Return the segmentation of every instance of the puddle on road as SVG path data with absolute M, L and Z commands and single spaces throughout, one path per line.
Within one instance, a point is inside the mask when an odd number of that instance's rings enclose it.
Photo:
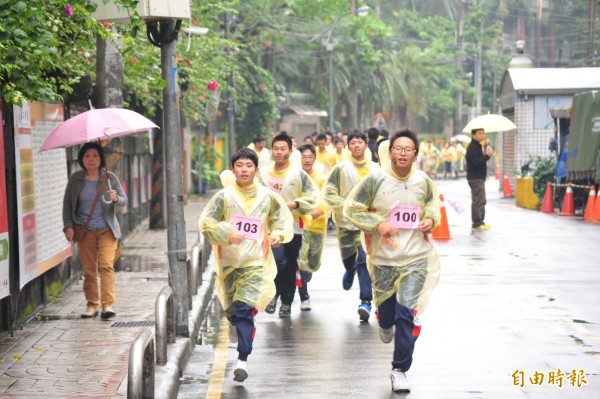
M 475 260 L 479 261 L 492 259 L 490 257 L 477 255 L 463 255 L 464 258 L 471 260 Z
M 208 384 L 210 380 L 209 375 L 194 375 L 186 374 L 180 378 L 180 383 L 183 384 L 193 384 L 197 383 L 202 384 Z
M 218 342 L 220 330 L 220 322 L 223 315 L 223 312 L 216 296 L 213 296 L 208 306 L 205 320 L 200 328 L 198 340 L 198 344 L 203 345 L 209 345 L 215 347 Z
M 120 272 L 143 272 L 152 271 L 158 269 L 164 269 L 166 265 L 166 261 L 161 261 L 161 257 L 141 255 L 123 255 L 120 257 L 120 261 L 115 264 L 115 271 Z
M 588 347 L 590 347 L 591 346 L 587 344 L 581 339 L 580 338 L 573 335 L 570 335 L 570 336 L 575 342 L 577 344 L 581 346 Z

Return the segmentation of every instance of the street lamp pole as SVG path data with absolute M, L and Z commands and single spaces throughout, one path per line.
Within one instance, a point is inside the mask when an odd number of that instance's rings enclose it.
M 326 46 L 328 53 L 328 60 L 329 66 L 328 76 L 329 80 L 328 85 L 329 99 L 328 97 L 329 106 L 328 117 L 329 115 L 328 124 L 328 128 L 329 132 L 334 133 L 334 113 L 333 96 L 334 92 L 333 83 L 333 50 L 338 40 L 334 39 L 329 41 L 329 42 Z
M 328 86 L 329 94 L 329 119 L 328 130 L 332 133 L 334 133 L 333 112 L 333 55 L 333 49 L 328 50 L 329 66 L 329 88 Z
M 338 16 L 329 26 L 326 32 L 326 37 L 321 40 L 321 42 L 325 47 L 328 53 L 328 76 L 329 80 L 328 85 L 328 93 L 329 97 L 328 102 L 329 107 L 328 114 L 328 130 L 332 133 L 334 133 L 334 111 L 333 98 L 334 94 L 333 75 L 333 51 L 339 42 L 336 38 L 332 37 L 333 31 L 342 17 L 355 12 L 354 8 Z M 356 14 L 359 16 L 365 16 L 369 10 L 369 6 L 363 6 L 356 9 Z

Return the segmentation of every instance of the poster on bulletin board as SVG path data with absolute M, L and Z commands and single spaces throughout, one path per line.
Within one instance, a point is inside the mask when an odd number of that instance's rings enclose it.
M 72 254 L 71 245 L 65 238 L 62 228 L 62 205 L 64 193 L 68 180 L 66 151 L 61 149 L 39 152 L 40 146 L 53 129 L 64 121 L 64 109 L 62 105 L 34 102 L 24 103 L 22 107 L 14 106 L 16 181 L 17 179 L 17 206 L 20 270 L 20 288 L 29 282 L 51 268 L 58 265 Z

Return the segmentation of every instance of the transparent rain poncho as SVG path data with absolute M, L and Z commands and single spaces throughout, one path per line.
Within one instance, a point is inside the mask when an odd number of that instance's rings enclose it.
M 321 260 L 325 238 L 327 230 L 327 221 L 330 215 L 328 207 L 321 197 L 319 203 L 316 209 L 323 211 L 323 214 L 315 219 L 308 215 L 304 215 L 301 217 L 303 224 L 303 241 L 299 256 L 298 263 L 300 270 L 307 272 L 315 272 L 321 267 Z M 313 170 L 312 174 L 309 175 L 318 188 L 322 188 L 326 180 L 325 174 Z
M 338 229 L 338 241 L 342 260 L 354 255 L 357 247 L 360 243 L 360 235 L 357 227 L 342 214 L 344 202 L 351 190 L 358 185 L 363 178 L 373 172 L 380 169 L 378 165 L 369 161 L 370 158 L 364 158 L 368 160 L 361 163 L 360 175 L 353 162 L 359 163 L 353 157 L 349 156 L 349 159 L 343 161 L 334 167 L 329 176 L 322 190 L 325 201 L 332 211 L 334 221 Z
M 233 173 L 230 169 L 225 169 L 225 170 L 221 172 L 219 176 L 220 178 L 221 186 L 226 187 L 234 185 L 236 181 L 235 175 Z
M 303 234 L 303 240 L 299 255 L 298 262 L 299 269 L 306 272 L 313 273 L 319 270 L 321 263 L 324 242 L 325 240 L 325 234 L 312 232 L 304 229 Z
M 205 207 L 199 220 L 200 231 L 208 238 L 213 246 L 215 261 L 217 295 L 226 314 L 231 314 L 233 304 L 239 300 L 262 311 L 275 294 L 274 280 L 277 270 L 270 244 L 271 237 L 279 236 L 283 244 L 292 240 L 293 234 L 293 217 L 281 196 L 260 185 L 241 188 L 236 184 L 225 187 L 214 195 Z M 228 238 L 236 231 L 245 236 L 239 245 L 231 245 Z
M 380 142 L 378 146 L 378 150 L 379 162 L 380 165 L 388 165 L 390 164 L 389 151 L 389 139 Z
M 303 170 L 290 164 L 286 169 L 279 171 L 275 171 L 274 165 L 260 171 L 259 180 L 263 185 L 282 196 L 285 202 L 296 201 L 300 207 L 291 212 L 294 218 L 296 234 L 301 234 L 298 227 L 298 223 L 300 216 L 308 214 L 317 207 L 320 200 L 320 194 L 317 186 Z
M 414 228 L 423 218 L 431 218 L 436 226 L 440 223 L 440 204 L 434 183 L 425 173 L 413 168 L 407 177 L 402 179 L 395 175 L 389 166 L 385 165 L 381 170 L 370 175 L 352 190 L 345 203 L 343 213 L 351 222 L 363 231 L 363 247 L 367 255 L 367 266 L 372 280 L 375 306 L 378 306 L 393 295 L 397 296 L 398 302 L 422 314 L 428 302 L 433 289 L 438 283 L 440 271 L 439 257 L 435 248 L 424 234 Z M 377 225 L 385 221 L 396 224 L 400 229 L 398 233 L 388 237 L 380 235 L 377 231 Z

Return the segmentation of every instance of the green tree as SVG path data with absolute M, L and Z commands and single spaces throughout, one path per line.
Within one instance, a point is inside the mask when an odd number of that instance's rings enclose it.
M 95 40 L 97 34 L 106 37 L 110 34 L 102 25 L 90 16 L 96 6 L 89 0 L 74 0 L 67 3 L 63 0 L 47 0 L 43 2 L 0 0 L 0 77 L 0 84 L 3 100 L 8 104 L 21 104 L 25 101 L 33 100 L 53 102 L 62 100 L 65 95 L 71 93 L 73 87 L 81 77 L 94 71 Z

